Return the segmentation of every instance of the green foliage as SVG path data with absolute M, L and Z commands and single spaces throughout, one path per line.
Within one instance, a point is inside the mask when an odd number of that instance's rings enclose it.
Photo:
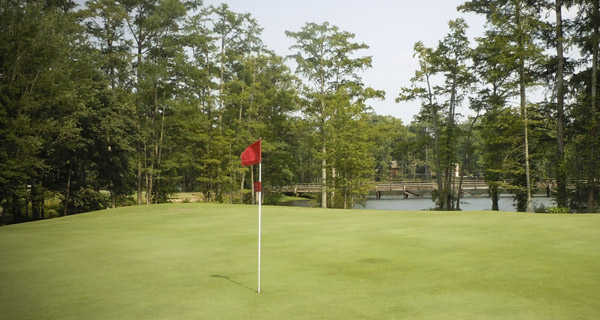
M 472 86 L 474 79 L 468 66 L 468 62 L 471 57 L 471 51 L 466 33 L 467 26 L 463 19 L 449 21 L 449 32 L 438 44 L 436 48 L 427 48 L 420 41 L 414 45 L 414 56 L 419 59 L 419 67 L 411 81 L 411 87 L 401 88 L 400 94 L 396 101 L 421 100 L 422 108 L 418 119 L 430 130 L 433 142 L 434 169 L 437 183 L 437 207 L 446 210 L 455 209 L 454 172 L 458 160 L 458 156 L 456 147 L 460 134 L 458 126 L 457 109 L 463 100 L 468 89 Z M 442 81 L 434 82 L 434 77 L 441 76 Z
M 569 208 L 563 207 L 550 207 L 546 208 L 546 213 L 555 214 L 566 214 L 570 212 Z
M 374 114 L 369 114 L 366 119 L 369 130 L 370 151 L 369 152 L 374 158 L 375 174 L 374 181 L 385 181 L 391 179 L 390 165 L 392 161 L 409 158 L 412 153 L 422 151 L 428 146 L 425 142 L 422 146 L 409 147 L 408 144 L 415 143 L 414 139 L 409 142 L 410 137 L 414 137 L 403 124 L 401 120 L 390 116 L 382 116 Z M 416 165 L 418 160 L 412 162 L 407 159 L 405 166 Z
M 322 185 L 321 202 L 322 207 L 335 207 L 352 208 L 355 200 L 364 199 L 368 190 L 367 181 L 372 179 L 375 164 L 369 150 L 369 138 L 366 123 L 366 115 L 369 108 L 367 100 L 384 97 L 385 93 L 366 86 L 362 82 L 360 72 L 371 67 L 372 60 L 370 56 L 357 57 L 359 50 L 368 48 L 367 44 L 354 42 L 355 35 L 349 32 L 342 31 L 336 26 L 325 22 L 321 24 L 307 23 L 298 32 L 286 31 L 286 35 L 296 42 L 289 48 L 294 52 L 290 57 L 296 61 L 296 72 L 308 81 L 302 93 L 305 106 L 303 110 L 307 117 L 308 125 L 315 136 L 312 140 L 317 141 L 312 152 L 319 152 L 317 159 L 321 160 L 321 177 L 320 181 Z M 326 191 L 333 190 L 331 194 Z
M 68 212 L 73 213 L 78 213 L 91 211 L 103 209 L 108 208 L 110 203 L 110 199 L 109 195 L 99 191 L 97 191 L 87 187 L 84 187 L 79 190 L 73 193 L 72 197 L 68 204 L 69 208 Z M 63 206 L 60 210 L 64 210 Z
M 502 192 L 514 193 L 520 210 L 526 209 L 530 191 L 535 191 L 536 181 L 550 181 L 559 173 L 570 180 L 569 207 L 579 211 L 593 211 L 599 196 L 598 84 L 598 10 L 596 2 L 565 2 L 579 14 L 565 21 L 565 44 L 577 46 L 583 52 L 579 61 L 566 62 L 565 162 L 556 162 L 554 141 L 557 135 L 554 88 L 557 60 L 544 54 L 555 45 L 551 26 L 541 17 L 552 9 L 547 1 L 468 1 L 458 9 L 486 15 L 486 30 L 473 49 L 466 35 L 467 25 L 461 18 L 449 22 L 447 34 L 432 48 L 417 41 L 413 53 L 419 64 L 409 86 L 401 89 L 396 101 L 419 100 L 423 107 L 413 123 L 405 125 L 398 119 L 374 115 L 368 103 L 385 95 L 363 83 L 362 73 L 372 67 L 372 57 L 360 55 L 369 45 L 355 40 L 356 36 L 329 23 L 307 23 L 296 31 L 287 31 L 296 68 L 294 76 L 285 59 L 270 51 L 261 40 L 262 28 L 250 14 L 234 12 L 228 5 L 206 6 L 196 0 L 90 0 L 80 7 L 71 1 L 4 1 L 0 9 L 0 203 L 4 216 L 18 222 L 112 206 L 167 202 L 175 192 L 201 192 L 205 201 L 253 202 L 252 183 L 257 180 L 257 168 L 241 168 L 238 155 L 255 140 L 263 139 L 263 184 L 269 201 L 277 202 L 277 187 L 299 183 L 322 183 L 322 205 L 349 208 L 364 200 L 373 182 L 394 179 L 436 179 L 439 191 L 435 196 L 438 206 L 446 210 L 458 207 L 456 164 L 460 164 L 460 176 L 485 176 L 493 200 Z M 543 79 L 550 90 L 544 102 L 526 93 L 539 84 Z M 62 205 L 44 209 L 49 197 L 60 199 Z M 459 109 L 468 106 L 475 115 L 470 117 Z

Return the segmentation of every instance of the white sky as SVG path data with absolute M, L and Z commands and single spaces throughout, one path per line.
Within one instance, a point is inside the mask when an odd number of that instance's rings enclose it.
M 412 102 L 394 103 L 400 87 L 407 86 L 417 66 L 416 61 L 412 56 L 414 42 L 423 41 L 426 46 L 435 46 L 448 31 L 447 24 L 449 20 L 463 17 L 469 26 L 468 35 L 472 38 L 483 34 L 485 17 L 457 12 L 456 7 L 465 0 L 421 0 L 417 1 L 399 0 L 309 0 L 299 1 L 277 0 L 205 0 L 205 5 L 217 5 L 221 3 L 227 3 L 233 11 L 240 13 L 250 13 L 264 29 L 262 38 L 267 47 L 284 56 L 290 54 L 289 48 L 293 43 L 283 34 L 286 30 L 297 31 L 307 22 L 320 23 L 326 21 L 342 29 L 356 34 L 356 41 L 365 43 L 371 47 L 361 54 L 373 56 L 373 68 L 364 74 L 365 83 L 376 89 L 386 90 L 386 99 L 382 101 L 371 101 L 377 114 L 392 115 L 402 119 L 404 123 L 409 123 L 420 108 L 420 102 Z

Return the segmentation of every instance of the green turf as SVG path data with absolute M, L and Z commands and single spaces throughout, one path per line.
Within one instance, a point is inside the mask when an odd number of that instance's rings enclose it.
M 552 215 L 505 213 L 456 213 L 348 211 L 282 207 L 264 207 L 263 294 L 256 296 L 256 207 L 190 203 L 186 204 L 129 207 L 17 225 L 0 227 L 0 319 L 15 319 L 600 319 L 600 215 Z

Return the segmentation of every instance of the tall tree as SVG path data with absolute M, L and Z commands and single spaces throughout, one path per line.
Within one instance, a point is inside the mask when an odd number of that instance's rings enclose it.
M 329 122 L 332 145 L 328 154 L 328 161 L 332 166 L 332 193 L 330 206 L 334 207 L 353 208 L 355 203 L 364 201 L 369 189 L 369 182 L 373 180 L 374 166 L 374 159 L 370 151 L 371 134 L 368 125 L 368 112 L 370 108 L 366 103 L 367 99 L 378 98 L 383 98 L 385 93 L 350 82 L 339 87 L 336 93 L 325 102 L 331 107 L 333 115 Z
M 558 157 L 556 174 L 557 186 L 557 205 L 560 207 L 568 207 L 567 184 L 567 180 L 565 160 L 565 137 L 564 128 L 565 124 L 564 107 L 564 52 L 563 43 L 564 45 L 562 12 L 563 4 L 563 0 L 555 0 L 555 14 L 556 24 L 555 28 L 557 61 L 556 82 L 557 110 L 557 150 L 557 159 Z
M 467 26 L 463 19 L 457 19 L 449 22 L 449 33 L 439 43 L 436 50 L 426 49 L 419 43 L 414 47 L 421 60 L 421 70 L 417 71 L 415 76 L 411 81 L 414 87 L 408 88 L 402 88 L 398 101 L 419 98 L 426 98 L 427 104 L 423 111 L 432 119 L 435 142 L 434 146 L 436 157 L 436 172 L 438 187 L 438 207 L 445 210 L 455 209 L 455 202 L 456 194 L 454 190 L 455 165 L 457 160 L 456 156 L 457 128 L 456 124 L 457 110 L 466 92 L 473 80 L 466 63 L 470 58 L 469 41 L 465 34 Z M 430 79 L 433 72 L 440 74 L 444 81 L 432 87 Z M 440 106 L 434 103 L 434 95 L 445 100 Z M 425 81 L 426 87 L 419 87 L 417 83 Z M 442 110 L 446 112 L 444 117 L 437 113 Z
M 133 120 L 135 109 L 132 98 L 132 80 L 130 76 L 131 64 L 131 42 L 126 38 L 125 19 L 127 15 L 123 6 L 113 1 L 103 0 L 93 0 L 86 3 L 87 8 L 85 21 L 90 37 L 91 43 L 96 49 L 94 57 L 98 62 L 108 84 L 108 88 L 102 106 L 103 114 L 100 119 L 102 130 L 100 134 L 107 145 L 102 149 L 108 152 L 102 152 L 105 161 L 99 161 L 103 173 L 97 178 L 106 180 L 107 188 L 111 195 L 112 206 L 116 207 L 118 200 L 122 199 L 129 194 L 131 185 L 130 176 L 130 155 L 133 142 L 129 137 L 136 134 L 131 128 L 135 127 Z
M 418 58 L 419 62 L 419 69 L 415 71 L 415 75 L 411 79 L 411 87 L 401 88 L 399 95 L 396 99 L 396 102 L 415 100 L 421 100 L 422 106 L 419 116 L 420 121 L 431 125 L 431 130 L 433 137 L 433 146 L 434 170 L 436 177 L 437 191 L 443 190 L 442 168 L 441 159 L 440 138 L 441 134 L 440 115 L 441 106 L 438 100 L 438 93 L 432 82 L 433 77 L 438 73 L 437 62 L 437 55 L 432 48 L 425 47 L 422 42 L 417 42 L 414 46 L 414 52 L 413 56 Z
M 371 66 L 371 57 L 354 57 L 359 50 L 368 48 L 367 44 L 353 42 L 355 35 L 349 32 L 342 31 L 326 22 L 321 24 L 307 23 L 298 32 L 286 31 L 286 35 L 296 42 L 290 48 L 294 53 L 291 57 L 296 61 L 296 72 L 304 77 L 309 84 L 304 93 L 307 103 L 305 113 L 313 120 L 320 134 L 321 182 L 321 206 L 326 209 L 328 194 L 327 174 L 328 142 L 330 135 L 328 131 L 328 122 L 333 115 L 333 109 L 331 105 L 327 105 L 326 100 L 335 94 L 342 85 L 349 83 L 361 83 L 359 72 Z
M 133 38 L 135 50 L 135 73 L 137 126 L 137 203 L 141 204 L 145 177 L 146 193 L 146 203 L 152 202 L 153 182 L 156 168 L 159 164 L 162 126 L 162 116 L 160 102 L 168 93 L 164 90 L 168 84 L 168 75 L 159 73 L 166 71 L 166 62 L 173 54 L 174 44 L 173 37 L 179 29 L 179 25 L 186 12 L 186 4 L 178 0 L 159 1 L 155 0 L 127 0 L 122 2 L 127 14 L 125 21 L 129 31 L 129 35 Z
M 600 111 L 598 105 L 598 67 L 600 35 L 600 15 L 599 0 L 592 0 L 592 12 L 591 16 L 593 21 L 592 28 L 592 57 L 591 90 L 590 109 L 592 121 L 592 137 L 598 137 L 600 131 L 598 127 L 600 122 L 598 118 Z M 592 157 L 597 160 L 592 162 L 589 178 L 588 204 L 587 206 L 589 210 L 597 207 L 597 202 L 596 195 L 598 191 L 598 188 L 596 180 L 598 179 L 598 157 L 600 154 L 600 144 L 597 139 L 592 144 Z
M 511 39 L 509 43 L 510 51 L 508 62 L 517 66 L 515 73 L 518 79 L 520 108 L 523 125 L 523 148 L 525 173 L 526 207 L 529 212 L 533 212 L 533 205 L 531 200 L 532 188 L 530 169 L 528 105 L 526 92 L 534 83 L 535 78 L 531 69 L 540 63 L 542 50 L 538 43 L 536 36 L 543 25 L 540 21 L 539 1 L 535 0 L 473 0 L 459 6 L 458 10 L 485 14 L 488 22 L 488 27 L 498 32 L 504 33 Z
M 570 177 L 576 179 L 575 191 L 570 194 L 570 207 L 580 210 L 594 211 L 597 206 L 599 171 L 599 157 L 600 141 L 597 137 L 599 132 L 598 93 L 598 40 L 599 36 L 598 25 L 598 0 L 578 0 L 565 2 L 570 5 L 574 3 L 577 14 L 569 24 L 572 28 L 569 40 L 579 47 L 581 58 L 575 63 L 578 67 L 567 81 L 565 90 L 570 101 L 569 116 L 566 128 L 568 142 L 565 153 L 567 168 Z
M 457 19 L 449 22 L 449 32 L 439 44 L 437 49 L 438 69 L 440 73 L 444 76 L 444 83 L 440 85 L 438 91 L 448 98 L 444 105 L 447 112 L 445 123 L 443 151 L 441 151 L 443 175 L 442 188 L 440 191 L 440 208 L 448 210 L 455 208 L 453 200 L 457 197 L 454 190 L 455 165 L 457 162 L 457 154 L 456 145 L 457 139 L 456 124 L 457 108 L 463 99 L 465 91 L 469 88 L 473 80 L 469 69 L 467 63 L 471 56 L 468 39 L 466 35 L 467 24 L 461 19 Z
M 506 107 L 509 97 L 515 94 L 516 86 L 511 76 L 514 72 L 515 66 L 507 61 L 509 55 L 507 51 L 510 38 L 506 35 L 489 29 L 483 37 L 477 38 L 478 45 L 473 51 L 473 64 L 472 68 L 479 81 L 476 93 L 471 99 L 471 108 L 484 111 L 479 130 L 483 139 L 483 145 L 481 151 L 485 170 L 484 175 L 489 187 L 489 192 L 492 203 L 492 210 L 499 210 L 498 201 L 501 187 L 508 189 L 504 181 L 508 176 L 505 170 L 505 164 L 510 158 L 511 143 L 509 137 L 503 137 L 501 133 L 508 133 L 504 126 L 509 118 L 506 112 Z

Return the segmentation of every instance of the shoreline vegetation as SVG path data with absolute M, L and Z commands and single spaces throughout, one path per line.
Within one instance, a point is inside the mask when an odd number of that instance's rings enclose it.
M 315 208 L 319 207 L 318 197 L 309 194 L 307 195 L 296 196 L 281 194 L 275 194 L 274 196 L 266 197 L 269 200 L 264 205 L 285 206 L 311 208 Z M 217 202 L 205 201 L 204 195 L 199 192 L 183 192 L 179 193 L 175 193 L 169 198 L 168 203 L 177 204 L 197 203 L 212 204 L 217 204 Z M 60 198 L 56 197 L 47 197 L 45 201 L 45 215 L 43 220 L 60 217 L 61 203 Z M 427 200 L 431 200 L 431 195 L 427 194 L 421 197 L 414 197 L 406 198 L 402 195 L 398 194 L 392 195 L 386 195 L 378 200 L 374 193 L 366 197 L 367 201 L 385 201 L 390 200 L 394 201 L 413 200 L 418 199 Z M 534 213 L 567 213 L 569 212 L 558 210 L 553 206 L 542 206 L 535 207 Z M 135 201 L 135 195 L 132 195 L 119 206 L 114 208 L 109 207 L 105 208 L 109 210 L 127 207 L 136 206 Z M 3 214 L 4 210 L 0 206 L 0 226 L 7 225 L 12 223 L 11 218 Z M 478 195 L 471 195 L 467 197 L 463 197 L 463 200 L 468 201 L 468 199 L 490 199 L 489 195 L 480 194 Z M 222 204 L 240 204 L 239 197 L 230 202 L 226 199 Z M 382 210 L 388 210 L 404 212 L 413 211 L 396 208 L 387 208 Z M 500 194 L 499 198 L 509 198 L 514 199 L 514 196 L 510 194 Z M 547 198 L 545 194 L 534 194 L 532 198 Z M 365 210 L 365 206 L 358 206 L 352 209 Z M 428 211 L 427 207 L 423 207 L 420 211 Z M 430 205 L 434 206 L 433 200 Z M 379 209 L 370 209 L 374 211 Z M 32 220 L 21 221 L 27 222 Z M 142 207 L 147 205 L 141 205 Z

